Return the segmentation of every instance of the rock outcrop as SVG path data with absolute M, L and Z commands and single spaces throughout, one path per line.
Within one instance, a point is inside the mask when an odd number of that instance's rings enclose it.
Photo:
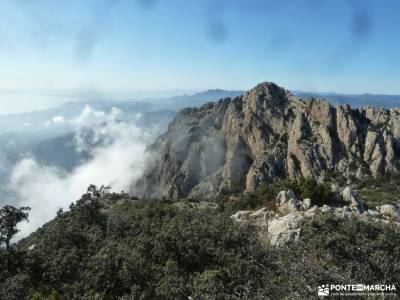
M 348 186 L 342 191 L 341 196 L 341 200 L 346 203 L 351 207 L 359 209 L 361 211 L 363 211 L 363 206 L 358 196 L 352 189 L 350 186 Z
M 279 212 L 283 213 L 281 214 L 286 214 L 294 211 L 298 211 L 299 203 L 293 191 L 289 189 L 289 190 L 285 191 L 282 191 L 277 195 L 276 200 L 276 206 Z
M 382 205 L 377 207 L 376 210 L 381 214 L 385 216 L 394 220 L 400 221 L 400 207 L 388 204 L 384 204 Z
M 357 217 L 368 222 L 375 222 L 390 223 L 394 225 L 400 226 L 400 207 L 392 205 L 386 204 L 379 206 L 374 209 L 363 210 L 359 208 L 363 206 L 359 197 L 357 200 L 357 205 L 351 202 L 344 206 L 340 207 L 333 207 L 326 205 L 321 207 L 313 206 L 305 206 L 299 205 L 289 210 L 281 210 L 282 206 L 285 206 L 291 200 L 296 199 L 294 194 L 287 196 L 294 192 L 289 191 L 280 191 L 277 197 L 277 211 L 275 212 L 266 208 L 262 208 L 256 211 L 240 211 L 230 217 L 238 223 L 247 223 L 256 226 L 259 230 L 260 238 L 275 246 L 283 246 L 290 242 L 295 242 L 299 239 L 303 226 L 307 219 L 319 214 L 331 214 L 341 218 Z M 346 187 L 342 192 L 343 198 L 350 195 L 354 196 L 355 194 L 350 187 Z M 299 203 L 309 203 L 309 199 L 306 199 Z
M 369 107 L 354 109 L 347 105 L 334 107 L 325 101 L 316 99 L 302 100 L 295 97 L 288 91 L 272 83 L 267 82 L 258 85 L 243 96 L 232 99 L 222 99 L 215 103 L 209 103 L 198 108 L 188 108 L 179 112 L 164 135 L 160 136 L 152 148 L 154 159 L 142 179 L 137 183 L 137 189 L 143 197 L 191 198 L 210 199 L 219 193 L 254 190 L 260 183 L 301 176 L 320 178 L 328 177 L 333 173 L 339 173 L 348 179 L 370 175 L 377 176 L 400 170 L 400 109 L 387 110 Z

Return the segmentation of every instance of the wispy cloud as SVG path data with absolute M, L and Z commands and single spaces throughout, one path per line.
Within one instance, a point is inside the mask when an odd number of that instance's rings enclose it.
M 57 168 L 42 165 L 30 157 L 20 161 L 13 169 L 10 181 L 10 188 L 16 192 L 21 200 L 19 204 L 32 207 L 29 224 L 21 224 L 21 231 L 19 238 L 25 236 L 53 218 L 59 208 L 67 209 L 70 203 L 79 199 L 87 187 L 91 184 L 99 185 L 104 184 L 111 185 L 114 191 L 129 191 L 130 187 L 143 174 L 145 161 L 148 157 L 145 146 L 152 140 L 152 136 L 132 123 L 118 121 L 116 117 L 120 111 L 116 108 L 107 113 L 94 110 L 88 105 L 76 119 L 76 148 L 90 150 L 92 158 L 69 173 Z M 83 132 L 88 129 L 88 124 L 92 133 L 89 137 L 84 137 Z M 101 142 L 96 144 L 96 140 Z
M 55 124 L 61 124 L 65 122 L 65 120 L 63 116 L 56 116 L 52 118 L 52 122 Z

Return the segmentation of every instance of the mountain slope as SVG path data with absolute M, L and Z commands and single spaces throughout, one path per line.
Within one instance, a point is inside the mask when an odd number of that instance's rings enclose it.
M 337 173 L 348 179 L 372 175 L 377 176 L 400 170 L 400 109 L 387 110 L 368 107 L 353 109 L 347 105 L 334 107 L 326 101 L 312 99 L 305 101 L 299 100 L 288 91 L 272 83 L 263 83 L 258 85 L 243 96 L 222 99 L 215 103 L 208 103 L 199 108 L 185 109 L 179 112 L 166 133 L 159 138 L 152 148 L 155 159 L 143 178 L 137 185 L 138 194 L 147 197 L 179 197 L 210 198 L 219 193 L 227 193 L 254 189 L 263 182 L 298 176 L 321 178 Z

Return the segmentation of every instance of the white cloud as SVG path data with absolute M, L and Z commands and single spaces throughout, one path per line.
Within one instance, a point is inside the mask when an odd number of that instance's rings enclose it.
M 96 111 L 93 113 L 95 117 L 99 118 L 103 118 L 105 115 L 106 114 L 102 111 Z
M 80 115 L 74 118 L 72 118 L 70 122 L 75 126 L 77 127 L 88 126 L 95 124 L 97 124 L 103 122 L 112 121 L 116 120 L 121 113 L 122 111 L 118 108 L 113 106 L 109 114 L 106 114 L 106 113 L 102 111 L 98 111 L 94 110 L 91 106 L 87 104 L 82 111 Z
M 76 136 L 83 136 L 76 140 L 78 147 L 82 148 L 87 147 L 91 152 L 93 158 L 75 169 L 70 174 L 55 168 L 43 166 L 30 158 L 23 159 L 14 167 L 10 180 L 12 189 L 17 192 L 21 199 L 20 205 L 31 207 L 30 222 L 20 226 L 21 230 L 18 238 L 25 236 L 56 216 L 58 208 L 68 209 L 70 203 L 80 198 L 90 184 L 101 185 L 111 185 L 113 190 L 118 192 L 122 190 L 128 191 L 134 182 L 142 175 L 147 158 L 146 147 L 151 140 L 152 136 L 131 123 L 115 121 L 116 116 L 121 112 L 116 109 L 107 114 L 99 114 L 87 105 L 80 115 L 75 120 L 78 126 Z M 84 125 L 93 122 L 92 118 L 97 118 L 97 126 L 93 127 L 91 138 L 101 142 L 93 149 L 93 140 L 88 141 L 83 138 Z M 104 119 L 109 121 L 103 123 Z M 92 149 L 88 148 L 92 145 Z
M 26 122 L 22 124 L 24 125 L 22 126 L 26 127 L 30 127 L 32 125 L 28 122 Z
M 65 122 L 65 121 L 64 117 L 60 115 L 61 116 L 56 116 L 52 118 L 52 122 L 55 124 L 61 124 Z
M 89 106 L 91 105 L 85 105 L 84 109 L 82 111 L 79 116 L 76 117 L 71 120 L 71 123 L 76 126 L 81 126 L 85 124 L 93 113 L 93 109 Z
M 122 112 L 122 110 L 116 107 L 112 107 L 111 112 L 111 118 L 114 120 L 118 118 L 118 117 Z

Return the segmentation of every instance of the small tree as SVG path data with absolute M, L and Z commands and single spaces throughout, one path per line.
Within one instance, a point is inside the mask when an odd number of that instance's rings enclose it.
M 14 206 L 9 206 L 7 205 L 0 209 L 0 243 L 4 242 L 6 247 L 7 265 L 6 265 L 8 270 L 10 267 L 10 250 L 11 250 L 10 246 L 11 240 L 19 230 L 17 227 L 17 224 L 24 220 L 28 221 L 28 219 L 30 208 L 26 207 L 15 208 Z
M 92 184 L 87 188 L 87 192 L 75 203 L 70 206 L 71 209 L 77 209 L 82 216 L 87 219 L 88 223 L 96 222 L 100 222 L 100 211 L 102 207 L 101 198 L 110 192 L 111 187 L 102 185 L 100 188 Z
M 99 187 L 98 189 L 96 185 L 90 184 L 87 190 L 87 194 L 89 194 L 90 195 L 92 199 L 96 199 L 98 200 L 102 197 L 103 197 L 110 192 L 111 188 L 112 187 L 108 186 L 101 185 L 100 189 Z
M 16 208 L 12 206 L 7 205 L 0 209 L 0 242 L 4 242 L 6 246 L 6 251 L 9 252 L 10 248 L 10 244 L 11 240 L 19 230 L 17 227 L 17 224 L 25 220 L 28 221 L 28 219 L 30 208 L 28 207 L 24 207 Z

